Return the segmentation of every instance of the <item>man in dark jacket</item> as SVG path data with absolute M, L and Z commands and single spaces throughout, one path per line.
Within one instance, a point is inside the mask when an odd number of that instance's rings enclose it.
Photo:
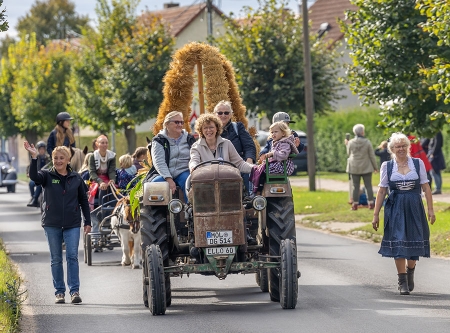
M 35 145 L 38 150 L 39 154 L 37 157 L 37 163 L 38 171 L 40 170 L 50 162 L 50 157 L 46 153 L 46 145 L 44 141 L 40 141 Z M 29 183 L 29 187 L 31 196 L 31 201 L 26 205 L 29 207 L 39 207 L 39 198 L 42 191 L 42 187 L 40 185 L 36 185 L 34 181 L 30 179 Z M 29 178 L 29 171 L 31 164 L 27 168 L 27 175 Z
M 428 152 L 427 156 L 432 166 L 431 173 L 433 179 L 435 184 L 435 188 L 432 194 L 442 194 L 442 181 L 441 170 L 444 170 L 446 167 L 444 156 L 442 151 L 443 141 L 443 137 L 441 132 L 438 132 L 430 141 L 428 147 Z

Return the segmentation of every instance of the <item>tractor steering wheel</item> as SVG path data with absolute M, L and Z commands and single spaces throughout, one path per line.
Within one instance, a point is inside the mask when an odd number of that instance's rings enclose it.
M 234 164 L 228 161 L 222 160 L 212 160 L 208 161 L 205 161 L 200 163 L 194 167 L 192 171 L 194 171 L 198 168 L 206 164 L 227 164 L 235 168 L 237 168 Z

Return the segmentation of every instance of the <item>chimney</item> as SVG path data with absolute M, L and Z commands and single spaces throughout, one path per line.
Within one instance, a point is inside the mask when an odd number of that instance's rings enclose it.
M 169 2 L 171 3 L 164 3 L 164 9 L 176 7 L 180 7 L 178 6 L 181 4 L 177 3 Z

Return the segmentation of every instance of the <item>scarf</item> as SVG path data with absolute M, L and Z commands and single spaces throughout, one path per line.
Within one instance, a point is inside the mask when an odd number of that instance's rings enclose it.
M 101 159 L 105 163 L 110 160 L 114 158 L 116 154 L 113 152 L 109 150 L 106 151 L 106 156 L 104 157 L 101 156 L 99 150 L 95 150 L 93 154 L 94 154 L 95 166 L 95 167 L 97 171 L 100 167 L 100 165 Z

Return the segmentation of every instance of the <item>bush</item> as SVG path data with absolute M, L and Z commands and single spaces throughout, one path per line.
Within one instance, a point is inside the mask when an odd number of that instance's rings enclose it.
M 315 116 L 314 121 L 314 136 L 317 160 L 317 171 L 341 172 L 345 172 L 347 161 L 347 155 L 344 143 L 346 133 L 350 133 L 350 138 L 355 137 L 352 130 L 354 125 L 360 123 L 365 126 L 365 135 L 372 143 L 374 149 L 378 147 L 381 142 L 389 137 L 391 133 L 385 134 L 384 130 L 377 127 L 378 123 L 381 119 L 379 115 L 379 109 L 375 107 L 370 108 L 361 108 L 356 110 L 352 110 L 330 113 L 324 116 Z M 298 122 L 295 127 L 306 131 L 306 120 L 303 119 Z

